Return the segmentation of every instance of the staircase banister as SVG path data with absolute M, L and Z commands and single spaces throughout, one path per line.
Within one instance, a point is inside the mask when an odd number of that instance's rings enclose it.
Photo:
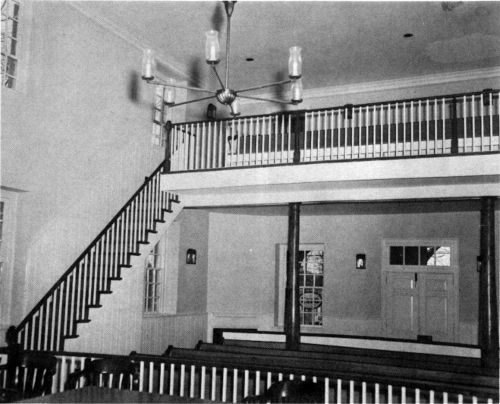
M 127 201 L 123 206 L 109 221 L 102 231 L 93 239 L 88 246 L 77 258 L 60 277 L 24 318 L 16 328 L 18 332 L 22 329 L 33 315 L 40 309 L 44 302 L 62 283 L 72 271 L 97 243 L 113 224 L 115 221 L 144 188 L 153 177 L 161 171 L 165 161 L 162 162 L 154 171 L 150 176 L 148 176 L 144 182 L 137 190 Z

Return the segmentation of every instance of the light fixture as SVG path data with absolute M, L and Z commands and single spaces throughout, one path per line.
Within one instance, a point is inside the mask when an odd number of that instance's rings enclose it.
M 221 86 L 220 90 L 211 90 L 175 84 L 172 79 L 162 80 L 155 76 L 155 60 L 153 51 L 149 48 L 144 51 L 142 66 L 142 77 L 148 84 L 161 85 L 166 88 L 166 105 L 173 107 L 205 100 L 216 98 L 218 102 L 229 107 L 233 116 L 240 115 L 239 99 L 250 99 L 290 105 L 295 105 L 301 103 L 303 98 L 302 73 L 302 63 L 301 48 L 297 46 L 291 47 L 288 64 L 289 79 L 242 89 L 235 90 L 229 87 L 230 63 L 230 38 L 231 18 L 236 1 L 224 1 L 227 19 L 225 80 L 223 82 L 217 71 L 216 66 L 220 61 L 220 50 L 218 32 L 214 30 L 206 31 L 205 60 L 211 66 Z M 291 95 L 289 101 L 242 95 L 247 92 L 291 83 Z M 209 93 L 212 95 L 175 104 L 175 88 L 181 88 L 198 92 Z

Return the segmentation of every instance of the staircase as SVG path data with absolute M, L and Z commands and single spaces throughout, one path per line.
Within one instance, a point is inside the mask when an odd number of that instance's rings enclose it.
M 160 179 L 163 163 L 146 179 L 144 183 L 114 217 L 23 320 L 17 328 L 19 341 L 25 350 L 39 350 L 64 351 L 65 340 L 78 337 L 77 330 L 79 324 L 90 322 L 90 308 L 101 308 L 101 296 L 112 293 L 112 283 L 121 279 L 122 271 L 131 268 L 131 259 L 135 256 L 139 256 L 141 245 L 148 244 L 156 234 L 158 225 L 167 221 L 169 215 L 173 216 L 180 211 L 181 205 L 177 195 L 160 191 Z

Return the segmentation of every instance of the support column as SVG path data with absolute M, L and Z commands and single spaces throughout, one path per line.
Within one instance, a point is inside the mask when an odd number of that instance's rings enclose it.
M 299 233 L 300 221 L 300 203 L 289 203 L 288 238 L 287 262 L 285 300 L 284 327 L 286 338 L 286 349 L 293 350 L 298 350 L 300 345 L 300 313 L 299 290 L 299 243 L 300 237 Z
M 481 351 L 481 363 L 482 367 L 493 368 L 498 368 L 499 364 L 498 317 L 496 285 L 495 235 L 495 221 L 494 219 L 495 197 L 482 197 L 481 202 L 480 233 L 480 253 L 479 296 L 478 341 Z

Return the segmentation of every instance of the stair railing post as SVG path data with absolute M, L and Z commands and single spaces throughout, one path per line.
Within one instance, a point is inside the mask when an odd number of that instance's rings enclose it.
M 169 120 L 167 121 L 166 121 L 164 126 L 165 130 L 165 157 L 163 171 L 165 173 L 167 173 L 171 171 L 171 134 L 173 127 L 173 123 Z

